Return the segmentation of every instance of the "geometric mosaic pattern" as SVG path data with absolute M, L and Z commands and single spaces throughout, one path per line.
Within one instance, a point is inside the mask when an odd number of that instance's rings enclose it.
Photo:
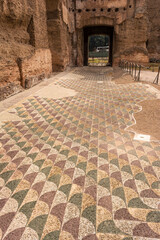
M 75 70 L 75 73 L 81 75 L 84 79 L 59 80 L 56 84 L 68 88 L 73 89 L 78 92 L 76 96 L 59 99 L 53 99 L 31 96 L 15 107 L 16 113 L 23 120 L 6 122 L 0 130 L 0 141 L 2 145 L 0 149 L 0 239 L 7 240 L 35 240 L 39 239 L 46 240 L 113 240 L 151 240 L 160 239 L 160 144 L 156 142 L 142 142 L 133 140 L 133 134 L 124 129 L 134 123 L 130 116 L 139 109 L 136 104 L 143 100 L 152 99 L 156 97 L 147 91 L 145 85 L 135 84 L 117 85 L 110 81 L 106 74 L 102 75 L 92 71 L 92 68 Z

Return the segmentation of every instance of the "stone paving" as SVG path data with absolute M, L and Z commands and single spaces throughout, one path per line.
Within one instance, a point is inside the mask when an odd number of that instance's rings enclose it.
M 7 240 L 35 240 L 39 239 L 48 240 L 149 240 L 160 239 L 160 184 L 159 180 L 160 174 L 160 142 L 143 142 L 133 140 L 134 134 L 126 131 L 126 127 L 133 124 L 132 114 L 139 109 L 138 103 L 143 100 L 150 99 L 155 99 L 155 94 L 148 91 L 146 86 L 138 83 L 117 85 L 111 81 L 112 71 L 109 67 L 108 71 L 102 68 L 77 68 L 55 82 L 56 86 L 62 87 L 77 92 L 74 95 L 56 99 L 49 97 L 42 97 L 37 94 L 33 94 L 7 111 L 17 116 L 19 120 L 4 121 L 0 129 L 0 239 Z

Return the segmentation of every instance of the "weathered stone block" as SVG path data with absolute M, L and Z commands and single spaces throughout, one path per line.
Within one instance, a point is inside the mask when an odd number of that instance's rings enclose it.
M 25 79 L 35 78 L 36 79 L 32 81 L 35 82 L 37 82 L 36 77 L 39 79 L 43 77 L 41 76 L 48 76 L 52 71 L 52 60 L 51 53 L 49 49 L 38 49 L 33 56 L 27 58 L 22 60 L 22 75 L 24 87 L 25 87 Z M 30 84 L 33 85 L 34 85 L 34 83 Z

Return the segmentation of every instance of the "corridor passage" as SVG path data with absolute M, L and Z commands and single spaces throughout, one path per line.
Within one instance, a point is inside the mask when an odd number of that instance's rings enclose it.
M 117 84 L 112 80 L 113 68 L 87 67 L 73 69 L 67 73 L 54 76 L 52 83 L 41 88 L 0 114 L 0 239 L 7 240 L 92 240 L 153 240 L 160 239 L 160 184 L 158 180 L 160 176 L 160 141 L 140 141 L 134 140 L 134 133 L 129 131 L 128 127 L 135 124 L 134 113 L 140 110 L 140 101 L 156 99 L 156 95 L 148 90 L 145 84 L 136 83 L 124 84 Z

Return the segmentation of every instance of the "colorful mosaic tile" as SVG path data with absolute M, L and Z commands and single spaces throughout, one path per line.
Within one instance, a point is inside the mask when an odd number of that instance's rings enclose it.
M 39 240 L 78 240 L 151 240 L 160 239 L 160 147 L 159 142 L 142 142 L 133 140 L 133 134 L 124 129 L 133 124 L 132 113 L 136 112 L 139 108 L 137 104 L 143 100 L 156 98 L 153 94 L 148 92 L 145 85 L 135 84 L 117 85 L 110 81 L 110 73 L 100 74 L 91 68 L 80 68 L 72 72 L 81 76 L 81 80 L 74 79 L 58 80 L 55 84 L 68 88 L 73 89 L 77 92 L 76 96 L 59 99 L 43 98 L 33 95 L 15 107 L 16 113 L 22 121 L 7 121 L 0 130 L 0 141 L 2 145 L 0 149 L 0 239 L 7 240 Z

